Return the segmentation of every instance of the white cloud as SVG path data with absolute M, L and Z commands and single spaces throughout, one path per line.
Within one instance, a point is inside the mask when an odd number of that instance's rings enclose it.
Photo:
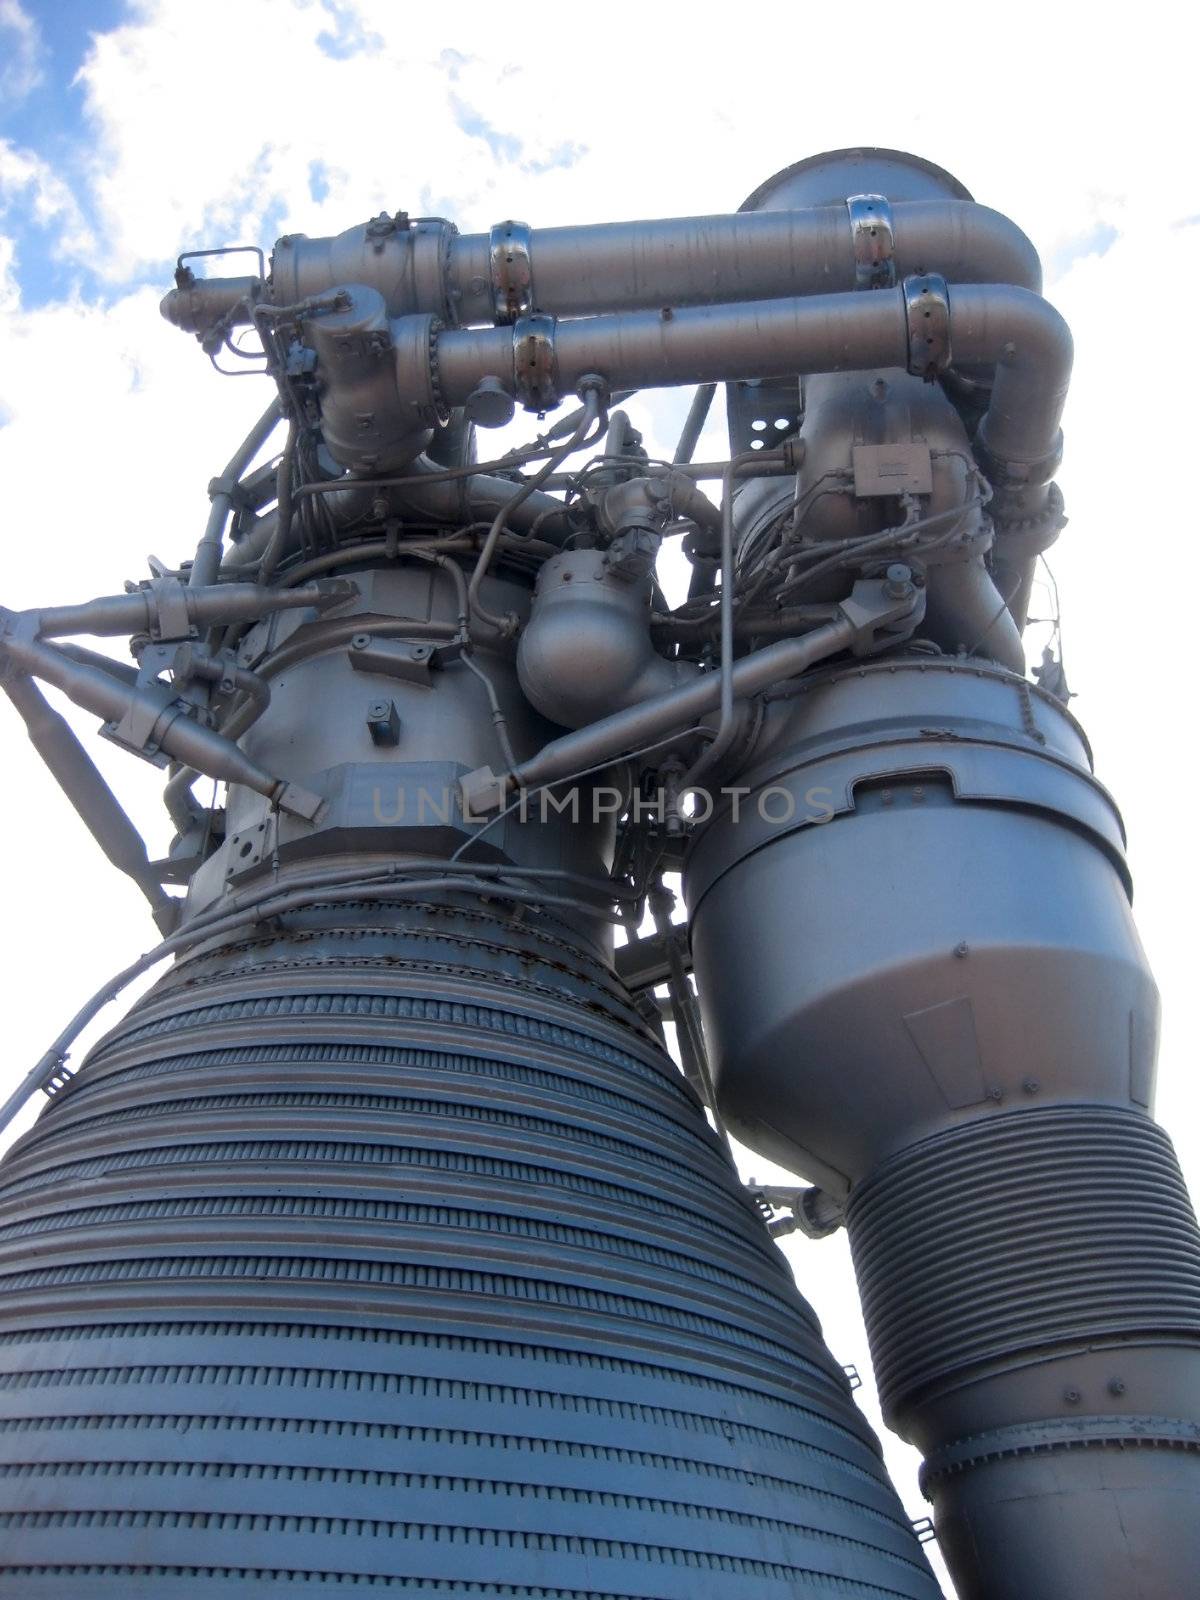
M 10 140 L 0 139 L 0 214 L 23 228 L 32 222 L 40 228 L 56 230 L 54 254 L 60 258 L 77 262 L 88 259 L 94 247 L 94 239 L 70 186 L 45 160 L 30 150 L 18 148 Z
M 11 237 L 0 235 L 0 317 L 9 316 L 19 308 L 20 295 L 15 273 L 15 242 Z M 6 418 L 6 412 L 0 408 L 0 423 Z
M 0 0 L 0 103 L 11 105 L 21 100 L 44 80 L 41 65 L 43 46 L 38 25 L 17 0 Z

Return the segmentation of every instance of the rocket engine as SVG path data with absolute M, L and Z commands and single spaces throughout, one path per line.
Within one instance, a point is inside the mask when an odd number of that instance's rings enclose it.
M 936 166 L 900 152 L 851 149 L 806 160 L 768 180 L 735 215 L 540 229 L 507 220 L 483 235 L 398 211 L 328 239 L 285 236 L 256 275 L 200 277 L 183 257 L 162 311 L 223 369 L 262 371 L 271 404 L 218 478 L 195 556 L 105 598 L 0 615 L 0 681 L 31 739 L 112 862 L 143 889 L 162 938 L 60 1034 L 2 1112 L 42 1091 L 48 1105 L 0 1164 L 0 1568 L 7 1597 L 264 1596 L 345 1584 L 430 1595 L 659 1600 L 934 1599 L 939 1589 L 865 1422 L 770 1234 L 848 1229 L 886 1421 L 921 1451 L 937 1537 L 962 1600 L 1180 1600 L 1200 1571 L 1200 1236 L 1169 1140 L 1152 1119 L 1158 1000 L 1132 921 L 1122 830 L 1052 658 L 1027 677 L 1023 640 L 1036 564 L 1066 521 L 1055 475 L 1072 346 L 1025 235 Z M 174 845 L 155 861 L 42 684 L 100 717 L 105 737 L 164 769 Z M 674 459 L 654 460 L 621 404 L 638 389 L 698 386 Z M 71 1041 L 128 980 L 171 956 L 164 975 L 75 1069 Z M 808 1188 L 755 1194 L 736 1178 L 729 1134 L 802 1176 Z M 478 440 L 523 409 L 552 419 L 528 444 L 488 458 Z M 718 384 L 728 407 L 728 457 L 692 459 Z M 128 661 L 71 641 L 127 639 Z

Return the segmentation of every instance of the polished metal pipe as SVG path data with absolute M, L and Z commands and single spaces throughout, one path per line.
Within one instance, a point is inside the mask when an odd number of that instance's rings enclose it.
M 757 211 L 528 230 L 530 306 L 560 316 L 774 298 L 780 295 L 854 289 L 859 278 L 853 225 L 845 204 L 790 211 Z M 465 326 L 493 324 L 498 314 L 492 233 L 456 234 L 448 222 L 380 231 L 376 223 L 361 224 L 335 237 L 290 236 L 277 242 L 267 299 L 276 306 L 304 301 L 343 283 L 364 283 L 382 293 L 390 316 L 426 312 Z M 955 199 L 896 201 L 891 210 L 896 275 L 935 270 L 950 281 L 1008 283 L 1039 292 L 1042 276 L 1037 253 L 1026 235 L 1004 215 L 971 201 Z M 255 280 L 210 278 L 164 296 L 162 315 L 180 329 L 201 334 L 222 317 L 247 324 L 252 320 Z
M 62 655 L 52 646 L 41 642 L 10 638 L 4 641 L 3 651 L 21 670 L 57 688 L 80 707 L 101 717 L 118 729 L 127 723 L 142 739 L 136 748 L 152 754 L 158 749 L 202 773 L 227 783 L 241 784 L 266 797 L 283 809 L 311 820 L 319 808 L 320 798 L 269 774 L 227 738 L 187 716 L 174 691 L 159 683 L 131 688 L 101 669 Z
M 898 291 L 867 294 L 837 294 L 685 308 L 672 312 L 632 311 L 559 322 L 553 331 L 558 391 L 570 394 L 584 375 L 598 372 L 614 387 L 658 387 L 806 373 L 908 365 L 908 335 L 903 303 Z M 491 374 L 515 389 L 513 374 L 514 331 L 510 328 L 450 330 L 437 337 L 439 379 L 448 405 L 462 404 L 483 377 Z
M 514 787 L 535 788 L 576 775 L 679 730 L 695 726 L 700 718 L 721 704 L 722 675 L 710 672 L 683 686 L 599 720 L 554 741 L 511 771 L 510 780 Z M 856 636 L 853 622 L 841 617 L 800 637 L 777 642 L 740 659 L 733 667 L 731 676 L 734 696 L 743 700 L 795 675 L 850 645 Z
M 991 460 L 1004 462 L 1011 473 L 1019 467 L 1034 471 L 1048 464 L 1048 478 L 1057 462 L 1057 436 L 1073 360 L 1073 343 L 1068 324 L 1042 299 L 1004 285 L 957 284 L 952 289 L 951 335 L 956 362 L 996 366 L 989 408 L 975 440 Z
M 587 373 L 600 373 L 613 387 L 650 387 L 910 366 L 909 308 L 904 288 L 860 293 L 825 294 L 745 303 L 611 314 L 557 323 L 553 335 L 556 380 L 560 393 L 570 392 Z M 1049 303 L 1027 289 L 998 284 L 949 286 L 949 360 L 996 367 L 996 378 L 979 439 L 992 464 L 1019 481 L 1044 482 L 1058 459 L 1060 422 L 1071 368 L 1072 340 L 1064 320 Z M 447 404 L 463 404 L 483 377 L 492 376 L 516 393 L 514 329 L 448 330 L 437 338 L 438 375 Z
M 188 579 L 189 588 L 205 587 L 215 582 L 221 563 L 221 556 L 225 530 L 229 515 L 235 504 L 237 482 L 276 427 L 281 417 L 278 398 L 272 400 L 229 461 L 221 478 L 210 485 L 211 506 L 205 529 L 195 553 Z
M 283 592 L 252 584 L 226 584 L 176 590 L 169 598 L 178 601 L 189 625 L 199 628 L 214 625 L 256 620 L 264 614 L 283 609 L 327 608 L 353 594 L 344 582 L 325 580 Z M 150 631 L 156 623 L 160 592 L 149 586 L 125 595 L 100 597 L 86 602 L 45 608 L 31 614 L 36 620 L 37 636 L 47 638 L 65 635 L 118 636 Z
M 769 300 L 785 293 L 806 294 L 855 288 L 857 272 L 853 232 L 846 205 L 791 211 L 763 211 L 529 230 L 529 249 L 534 298 L 538 309 L 562 316 L 743 300 Z M 935 270 L 950 281 L 1009 283 L 1038 292 L 1042 274 L 1036 251 L 1024 233 L 1002 214 L 970 201 L 936 199 L 895 203 L 892 207 L 896 275 Z M 488 234 L 472 234 L 451 240 L 448 269 L 457 294 L 460 320 L 465 324 L 493 321 Z

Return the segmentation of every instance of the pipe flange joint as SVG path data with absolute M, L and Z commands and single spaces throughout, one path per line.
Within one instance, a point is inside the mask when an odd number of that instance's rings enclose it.
M 441 375 L 438 342 L 439 335 L 446 326 L 440 318 L 430 317 L 428 347 L 429 353 L 429 381 L 427 418 L 436 426 L 444 426 L 450 421 L 451 411 L 445 400 L 441 386 Z
M 1018 501 L 1007 506 L 1002 503 L 997 509 L 994 500 L 991 509 L 991 519 L 995 527 L 997 555 L 1008 561 L 1034 559 L 1053 545 L 1067 521 L 1063 496 L 1057 484 L 1053 482 L 1046 486 L 1044 504 L 1033 513 L 1025 510 Z
M 492 226 L 489 237 L 489 263 L 493 294 L 494 321 L 498 325 L 510 325 L 533 312 L 534 304 L 531 252 L 532 230 L 528 224 L 511 219 Z
M 894 255 L 894 234 L 891 207 L 886 196 L 867 193 L 847 197 L 846 204 L 849 215 L 855 265 L 856 291 L 895 287 L 896 282 Z
M 397 390 L 402 401 L 411 407 L 414 420 L 425 427 L 442 426 L 449 420 L 450 413 L 441 391 L 437 337 L 443 326 L 440 319 L 428 314 L 412 314 L 394 320 L 391 324 Z
M 555 339 L 556 319 L 548 314 L 534 313 L 517 318 L 513 325 L 514 392 L 525 410 L 541 414 L 555 407 L 561 398 L 558 390 Z
M 994 489 L 1000 492 L 1015 492 L 1040 487 L 1051 482 L 1063 462 L 1063 436 L 1060 428 L 1050 448 L 1043 455 L 1033 460 L 1019 461 L 1003 458 L 993 453 L 989 446 L 985 424 L 976 434 L 972 447 L 978 463 Z
M 948 286 L 944 278 L 934 273 L 905 277 L 903 287 L 907 324 L 909 353 L 908 371 L 931 383 L 951 364 L 950 311 Z

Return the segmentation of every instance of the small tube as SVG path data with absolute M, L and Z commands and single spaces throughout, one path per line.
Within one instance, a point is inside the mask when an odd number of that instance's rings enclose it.
M 272 432 L 280 419 L 279 399 L 273 399 L 230 460 L 217 488 L 212 494 L 210 511 L 207 523 L 194 557 L 188 580 L 189 588 L 204 587 L 215 582 L 220 566 L 225 526 L 235 498 L 233 487 Z
M 717 387 L 716 383 L 706 383 L 698 386 L 694 395 L 672 459 L 675 465 L 684 465 L 691 463 L 701 434 L 707 419 Z

